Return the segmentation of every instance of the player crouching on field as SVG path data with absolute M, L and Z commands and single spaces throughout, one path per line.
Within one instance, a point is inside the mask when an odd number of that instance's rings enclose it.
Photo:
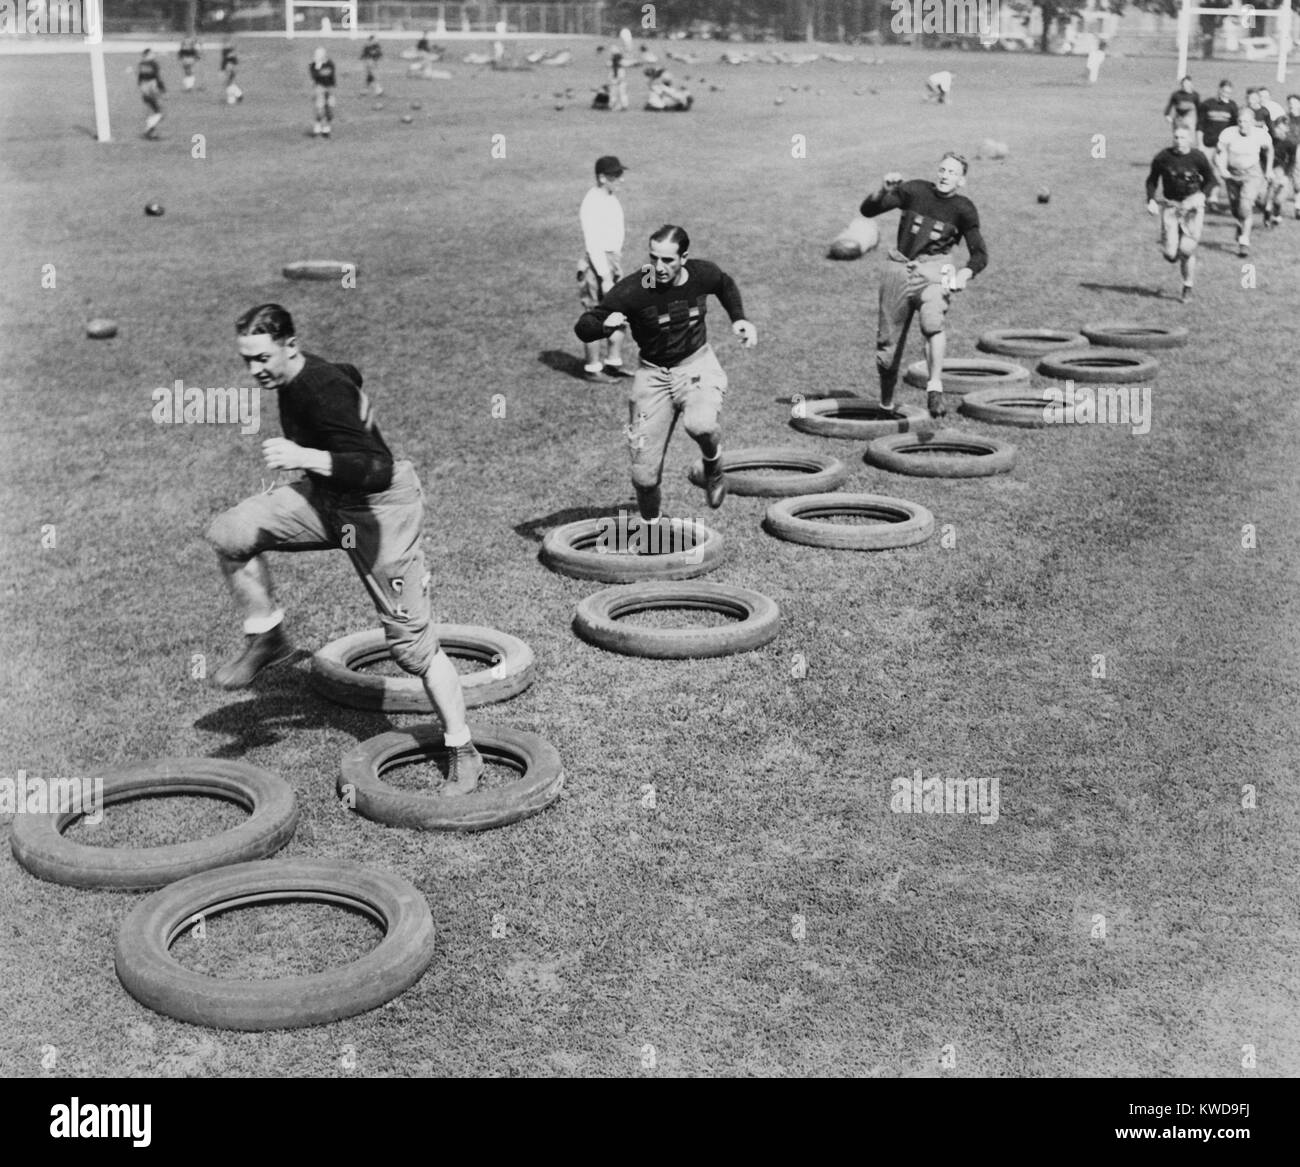
M 969 198 L 957 192 L 964 186 L 968 165 L 964 157 L 949 151 L 941 158 L 935 183 L 918 180 L 904 182 L 896 171 L 886 175 L 880 190 L 864 199 L 859 212 L 871 218 L 895 209 L 901 209 L 896 248 L 892 249 L 880 284 L 876 361 L 880 379 L 880 401 L 882 408 L 892 409 L 898 372 L 912 316 L 919 312 L 927 362 L 927 405 L 932 418 L 946 415 L 941 374 L 946 350 L 945 320 L 952 293 L 964 290 L 968 281 L 987 266 L 987 254 L 980 230 L 978 211 Z M 966 266 L 957 271 L 950 256 L 953 247 L 964 239 L 969 255 Z
M 276 606 L 264 552 L 274 550 L 292 552 L 344 548 L 379 613 L 390 655 L 403 670 L 419 678 L 444 726 L 450 764 L 443 794 L 465 794 L 476 788 L 484 764 L 471 739 L 458 672 L 437 641 L 431 614 L 429 584 L 421 542 L 424 511 L 422 487 L 409 460 L 395 460 L 379 431 L 358 370 L 352 365 L 331 363 L 299 349 L 291 314 L 278 304 L 262 304 L 246 312 L 236 322 L 239 353 L 261 388 L 277 392 L 283 437 L 266 439 L 262 445 L 265 464 L 270 471 L 305 471 L 305 477 L 253 496 L 215 518 L 207 532 L 245 627 L 244 653 L 215 672 L 214 683 L 226 689 L 246 688 L 263 669 L 287 659 L 294 652 L 283 628 L 284 612 Z

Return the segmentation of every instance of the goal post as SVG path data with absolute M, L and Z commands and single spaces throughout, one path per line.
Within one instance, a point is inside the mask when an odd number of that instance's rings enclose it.
M 345 30 L 348 37 L 354 39 L 359 36 L 358 21 L 358 0 L 336 0 L 332 3 L 327 0 L 285 0 L 285 34 L 287 39 L 293 39 L 296 33 L 295 24 L 296 10 L 313 8 L 318 9 L 329 9 L 339 14 L 338 23 Z M 328 33 L 321 29 L 311 30 L 309 35 L 342 35 L 331 27 Z
M 1264 19 L 1272 18 L 1278 21 L 1274 36 L 1278 50 L 1277 82 L 1285 85 L 1287 73 L 1287 61 L 1296 22 L 1289 0 L 1282 0 L 1281 7 L 1274 9 L 1259 9 L 1250 4 L 1240 5 L 1227 9 L 1195 6 L 1194 0 L 1182 0 L 1178 18 L 1178 54 L 1177 77 L 1179 81 L 1187 72 L 1190 41 L 1194 16 L 1211 15 L 1223 18 L 1235 18 L 1252 35 Z
M 85 0 L 83 33 L 90 61 L 93 99 L 95 115 L 97 141 L 104 144 L 111 141 L 106 73 L 104 58 L 103 41 L 102 0 Z

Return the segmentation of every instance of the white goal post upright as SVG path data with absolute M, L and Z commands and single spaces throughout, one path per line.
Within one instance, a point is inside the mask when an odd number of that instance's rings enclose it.
M 333 2 L 318 0 L 285 0 L 285 37 L 292 40 L 295 36 L 295 8 L 320 8 L 340 10 L 345 14 L 341 21 L 347 29 L 347 35 L 353 39 L 359 37 L 358 22 L 358 0 L 340 0 Z M 331 35 L 318 30 L 310 30 L 310 35 Z
M 1236 18 L 1250 31 L 1256 21 L 1271 17 L 1278 21 L 1275 37 L 1278 48 L 1278 62 L 1276 78 L 1280 85 L 1286 83 L 1288 49 L 1290 49 L 1294 17 L 1289 0 L 1282 0 L 1282 6 L 1276 9 L 1259 9 L 1247 4 L 1228 9 L 1194 6 L 1193 0 L 1182 0 L 1178 21 L 1178 54 L 1177 81 L 1186 75 L 1193 18 L 1202 15 L 1212 15 L 1223 18 Z
M 83 31 L 91 66 L 93 99 L 95 114 L 97 141 L 101 143 L 111 142 L 106 74 L 103 47 L 102 0 L 85 0 Z

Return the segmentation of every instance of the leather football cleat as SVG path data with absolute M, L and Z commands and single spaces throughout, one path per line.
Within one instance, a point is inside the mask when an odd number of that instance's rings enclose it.
M 295 652 L 282 623 L 269 631 L 261 634 L 246 634 L 244 651 L 239 657 L 218 669 L 213 678 L 215 684 L 224 689 L 239 689 L 247 687 L 262 671 L 288 659 Z
M 471 793 L 477 787 L 485 769 L 485 763 L 473 743 L 448 749 L 448 767 L 446 780 L 440 789 L 440 793 L 447 796 L 457 796 Z

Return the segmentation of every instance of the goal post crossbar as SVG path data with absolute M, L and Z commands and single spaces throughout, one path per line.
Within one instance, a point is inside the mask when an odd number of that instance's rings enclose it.
M 328 8 L 338 10 L 345 14 L 342 22 L 346 27 L 348 37 L 354 39 L 359 36 L 358 19 L 358 0 L 285 0 L 285 34 L 287 39 L 292 39 L 296 36 L 295 21 L 295 10 L 299 8 Z M 321 35 L 320 30 L 315 30 L 309 35 Z
M 1193 16 L 1210 15 L 1223 18 L 1235 18 L 1249 29 L 1255 21 L 1271 17 L 1278 21 L 1276 36 L 1278 51 L 1277 81 L 1283 85 L 1286 81 L 1288 51 L 1291 43 L 1294 14 L 1288 0 L 1277 9 L 1263 9 L 1246 4 L 1227 9 L 1196 6 L 1192 0 L 1182 0 L 1178 18 L 1178 55 L 1177 76 L 1179 80 L 1187 73 L 1189 49 Z

